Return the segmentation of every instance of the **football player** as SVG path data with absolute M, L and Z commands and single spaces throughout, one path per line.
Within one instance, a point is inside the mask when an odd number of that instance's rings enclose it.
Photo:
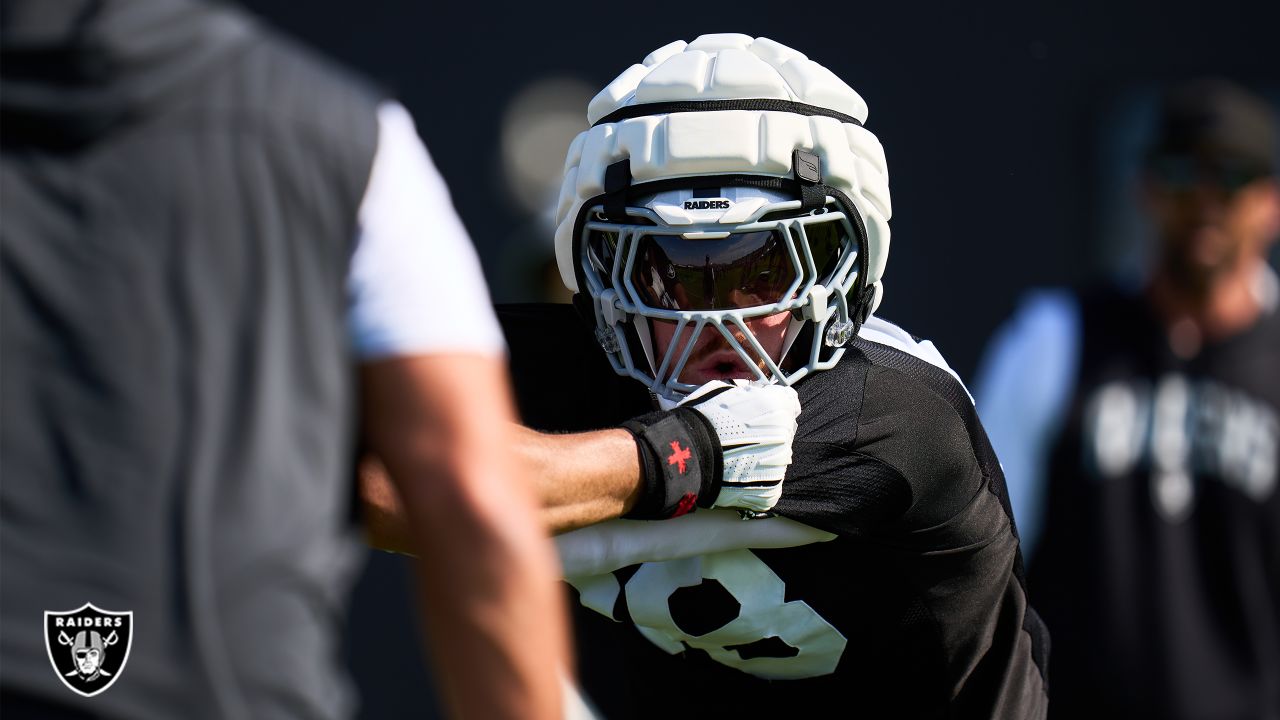
M 567 578 L 591 613 L 578 617 L 582 682 L 607 717 L 647 717 L 702 708 L 729 716 L 834 708 L 871 717 L 1040 717 L 1045 713 L 1047 633 L 1027 602 L 1016 535 L 1000 470 L 965 389 L 934 347 L 876 316 L 889 244 L 890 201 L 883 147 L 866 127 L 867 105 L 851 87 L 802 53 L 765 38 L 723 34 L 668 44 L 619 74 L 588 106 L 590 126 L 569 149 L 558 211 L 557 260 L 577 306 L 501 307 L 523 419 L 542 429 L 578 430 L 612 424 L 657 406 L 671 407 L 710 379 L 746 379 L 795 386 L 802 409 L 776 517 L 742 521 L 732 512 L 709 509 L 664 522 L 609 521 L 558 537 Z
M 558 209 L 557 262 L 575 304 L 500 306 L 522 419 L 532 427 L 557 433 L 626 425 L 635 435 L 641 465 L 680 469 L 691 458 L 651 430 L 670 412 L 694 404 L 716 429 L 727 488 L 746 493 L 759 450 L 746 403 L 713 383 L 727 381 L 795 387 L 802 408 L 780 497 L 726 499 L 718 505 L 657 522 L 613 518 L 557 537 L 565 572 L 585 610 L 577 617 L 581 682 L 606 718 L 708 714 L 742 716 L 836 712 L 873 717 L 1037 718 L 1045 715 L 1047 632 L 1027 603 L 1017 539 L 1001 473 L 966 390 L 932 345 L 873 315 L 880 298 L 889 241 L 890 202 L 883 148 L 866 126 L 867 104 L 849 85 L 799 52 L 764 38 L 724 33 L 666 45 L 623 72 L 590 102 L 590 127 L 569 148 Z M 609 455 L 574 452 L 590 435 L 561 435 L 567 475 L 593 474 L 637 454 L 624 442 Z

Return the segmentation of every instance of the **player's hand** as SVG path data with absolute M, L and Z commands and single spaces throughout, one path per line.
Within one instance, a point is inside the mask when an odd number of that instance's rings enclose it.
M 801 409 L 795 389 L 782 385 L 729 385 L 721 381 L 713 381 L 699 388 L 681 403 L 705 416 L 715 430 L 723 451 L 723 468 L 720 489 L 712 506 L 736 508 L 763 514 L 771 509 L 781 497 L 783 477 L 792 459 L 792 446 Z
M 634 435 L 640 453 L 644 483 L 639 500 L 626 516 L 633 519 L 663 519 L 682 515 L 699 507 L 732 507 L 740 509 L 746 517 L 768 512 L 780 498 L 783 477 L 792 457 L 792 446 L 800 408 L 794 389 L 779 385 L 733 385 L 717 380 L 698 388 L 674 409 L 647 414 L 623 424 Z

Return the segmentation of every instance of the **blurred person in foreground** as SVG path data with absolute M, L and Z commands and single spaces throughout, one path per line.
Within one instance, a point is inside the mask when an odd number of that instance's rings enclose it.
M 745 514 L 713 509 L 686 495 L 688 513 L 662 522 L 607 521 L 557 536 L 564 571 L 585 608 L 576 625 L 583 686 L 605 717 L 794 717 L 826 712 L 882 717 L 1035 718 L 1044 716 L 1046 636 L 1022 589 L 1018 543 L 1001 476 L 965 389 L 934 347 L 875 315 L 888 248 L 889 193 L 883 148 L 864 126 L 868 106 L 852 88 L 803 54 L 768 39 L 723 33 L 670 43 L 625 71 L 590 102 L 591 125 L 568 149 L 555 244 L 561 276 L 576 304 L 498 307 L 510 343 L 518 406 L 529 425 L 558 432 L 625 424 L 635 432 L 643 461 L 685 472 L 686 446 L 667 442 L 653 416 L 690 404 L 712 417 L 731 418 L 739 404 L 717 381 L 794 385 L 802 408 L 781 494 Z M 758 433 L 753 427 L 725 422 L 723 476 L 748 479 L 757 462 L 741 448 Z
M 1280 198 L 1275 169 L 1275 117 L 1263 101 L 1225 81 L 1204 79 L 1174 88 L 1162 100 L 1158 130 L 1145 159 L 1141 197 L 1158 239 L 1141 288 L 1106 286 L 1037 292 L 991 342 L 977 384 L 978 408 L 1003 465 L 1029 557 L 1031 587 L 1054 638 L 1054 717 L 1280 718 L 1280 494 L 1276 489 L 1280 450 L 1280 332 L 1276 277 L 1265 258 L 1280 229 Z
M 178 0 L 13 0 L 0 4 L 2 141 L 3 483 L 0 487 L 0 715 L 9 718 L 340 718 L 352 715 L 354 699 L 340 665 L 339 638 L 345 600 L 362 552 L 354 520 L 352 471 L 358 437 L 391 468 L 421 548 L 422 609 L 446 708 L 460 717 L 557 718 L 571 660 L 553 549 L 538 520 L 532 494 L 500 431 L 514 416 L 504 364 L 504 346 L 472 248 L 405 108 L 231 8 Z M 70 631 L 46 632 L 45 613 L 79 610 Z

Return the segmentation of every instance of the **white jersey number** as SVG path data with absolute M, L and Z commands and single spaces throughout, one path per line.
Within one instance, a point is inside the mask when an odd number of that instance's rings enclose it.
M 833 673 L 846 646 L 846 638 L 802 600 L 785 601 L 785 585 L 782 579 L 749 550 L 733 550 L 663 562 L 645 563 L 625 584 L 626 601 L 631 617 L 642 634 L 659 647 L 673 654 L 684 651 L 684 644 L 704 650 L 718 662 L 758 677 L 773 679 L 801 679 Z M 697 587 L 708 581 L 716 581 L 739 605 L 737 616 L 708 632 L 694 636 L 679 627 L 671 612 L 671 597 L 681 588 Z M 611 617 L 619 592 L 623 591 L 613 574 L 568 579 L 580 592 L 583 604 Z

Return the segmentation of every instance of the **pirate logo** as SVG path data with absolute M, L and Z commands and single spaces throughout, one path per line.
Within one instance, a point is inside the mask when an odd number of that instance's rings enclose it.
M 49 658 L 58 676 L 69 689 L 85 697 L 92 697 L 104 691 L 116 681 L 127 662 L 131 644 L 133 612 L 106 612 L 87 602 L 77 610 L 59 612 L 45 611 L 45 640 Z

